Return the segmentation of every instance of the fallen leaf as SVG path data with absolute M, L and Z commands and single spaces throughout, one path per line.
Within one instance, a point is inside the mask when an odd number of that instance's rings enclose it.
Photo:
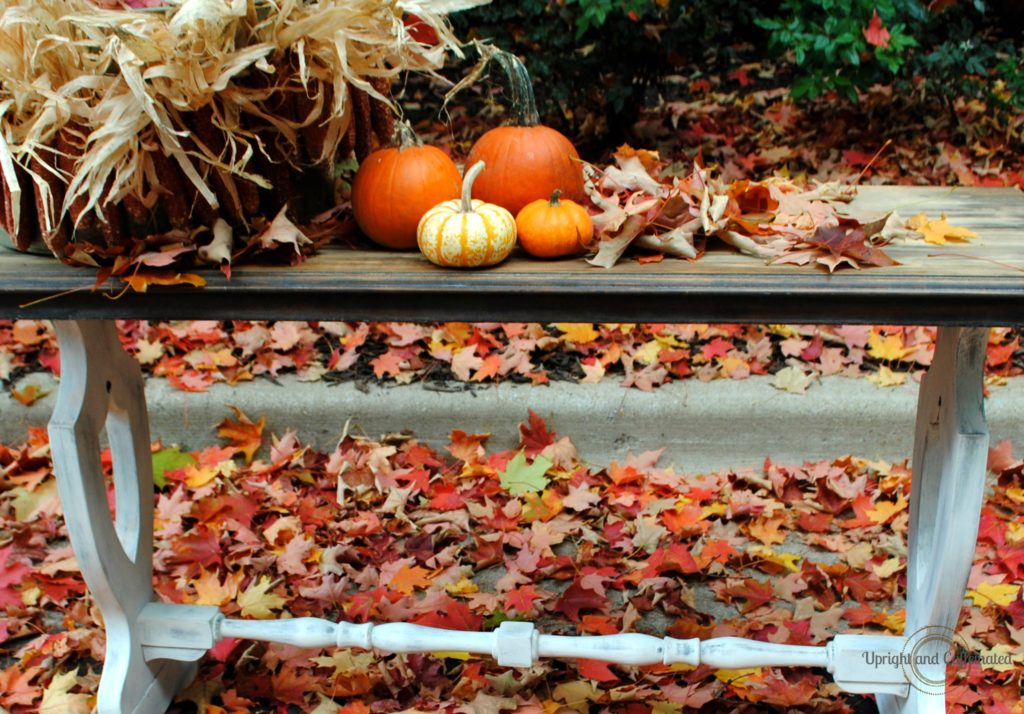
M 797 394 L 804 394 L 812 381 L 812 377 L 800 367 L 795 365 L 791 365 L 778 371 L 773 378 L 772 385 L 777 389 Z
M 282 609 L 287 602 L 287 599 L 269 591 L 276 584 L 265 576 L 261 576 L 259 580 L 255 580 L 244 590 L 239 592 L 236 601 L 241 610 L 241 616 L 257 619 L 271 619 L 275 617 L 274 611 Z
M 49 394 L 49 391 L 44 390 L 38 385 L 34 384 L 30 384 L 20 390 L 11 390 L 11 396 L 17 401 L 25 406 L 29 406 Z
M 204 287 L 207 283 L 206 279 L 196 274 L 187 273 L 153 272 L 139 272 L 121 279 L 126 283 L 136 292 L 147 292 L 148 288 L 153 285 L 162 286 L 189 285 L 198 288 Z
M 255 423 L 237 407 L 228 404 L 228 408 L 234 412 L 236 419 L 225 418 L 217 427 L 218 436 L 229 441 L 230 445 L 238 452 L 244 454 L 246 464 L 251 463 L 256 452 L 262 444 L 262 434 L 266 421 L 266 417 L 260 417 L 259 421 Z
M 543 491 L 549 483 L 546 474 L 554 462 L 541 455 L 536 456 L 531 464 L 527 465 L 525 450 L 520 450 L 508 463 L 504 471 L 499 472 L 500 482 L 503 488 L 513 495 L 523 495 L 527 493 Z
M 977 237 L 976 233 L 966 228 L 953 226 L 949 224 L 944 212 L 939 220 L 928 220 L 926 214 L 918 214 L 907 221 L 907 227 L 920 233 L 927 244 L 943 245 L 950 242 L 959 243 L 967 243 L 969 238 Z
M 1021 584 L 993 584 L 987 581 L 979 584 L 977 588 L 967 591 L 967 597 L 971 599 L 975 606 L 984 606 L 991 603 L 1003 607 L 1008 606 L 1016 599 L 1022 588 Z

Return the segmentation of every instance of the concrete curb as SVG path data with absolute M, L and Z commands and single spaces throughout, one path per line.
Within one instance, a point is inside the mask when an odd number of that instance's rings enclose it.
M 852 454 L 874 459 L 897 460 L 910 457 L 918 387 L 913 382 L 896 388 L 880 388 L 863 379 L 823 378 L 802 395 L 780 392 L 765 377 L 704 383 L 696 380 L 673 382 L 650 393 L 624 388 L 614 379 L 595 384 L 556 383 L 540 387 L 507 383 L 444 393 L 419 384 L 391 387 L 352 384 L 303 383 L 285 376 L 278 383 L 262 380 L 235 387 L 216 385 L 207 393 L 184 393 L 161 379 L 149 379 L 146 387 L 153 437 L 192 448 L 216 443 L 215 427 L 228 413 L 225 405 L 235 404 L 252 417 L 267 416 L 267 433 L 295 429 L 304 442 L 330 451 L 349 420 L 352 432 L 374 436 L 407 429 L 437 448 L 446 443 L 451 429 L 492 433 L 491 448 L 511 448 L 518 442 L 517 426 L 532 408 L 558 433 L 571 436 L 582 458 L 602 465 L 633 452 L 665 447 L 662 463 L 695 472 L 760 464 L 766 456 L 785 463 Z M 0 394 L 0 440 L 7 444 L 21 442 L 29 425 L 45 425 L 53 408 L 57 384 L 49 374 L 31 374 L 17 385 L 36 384 L 51 393 L 28 408 Z M 993 388 L 986 404 L 993 442 L 1007 438 L 1024 441 L 1024 377 Z

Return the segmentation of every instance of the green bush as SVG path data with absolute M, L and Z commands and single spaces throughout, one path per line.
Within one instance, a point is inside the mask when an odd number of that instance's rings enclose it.
M 993 11 L 984 0 L 973 0 L 939 4 L 940 10 L 931 12 L 921 0 L 783 0 L 778 13 L 757 18 L 755 23 L 770 33 L 769 45 L 779 56 L 792 62 L 798 75 L 791 87 L 795 98 L 813 98 L 831 90 L 856 101 L 857 91 L 878 83 L 896 83 L 901 89 L 949 99 L 958 96 L 989 98 L 995 80 L 1001 78 L 1008 89 L 999 91 L 998 99 L 1024 107 L 1024 96 L 1020 92 L 1019 50 L 1010 38 L 998 38 L 998 29 L 1006 14 L 1018 11 L 1002 4 L 999 11 Z M 866 32 L 876 11 L 887 36 L 884 42 L 870 42 Z
M 755 12 L 747 0 L 719 0 L 714 3 L 677 0 L 499 0 L 492 4 L 451 16 L 457 32 L 464 38 L 485 38 L 523 58 L 534 79 L 539 109 L 546 122 L 581 136 L 603 136 L 607 142 L 624 138 L 642 107 L 656 101 L 667 77 L 680 72 L 691 73 L 694 67 L 724 68 L 732 64 L 737 41 L 751 41 L 754 35 L 764 35 L 753 23 Z
M 783 15 L 757 18 L 757 24 L 771 33 L 770 45 L 776 52 L 790 56 L 802 75 L 793 83 L 791 91 L 795 98 L 814 98 L 831 89 L 855 101 L 858 89 L 887 78 L 891 80 L 906 64 L 909 49 L 919 44 L 907 27 L 916 27 L 927 20 L 928 10 L 917 0 L 784 0 L 780 9 Z M 867 30 L 876 11 L 886 34 L 885 39 L 869 42 Z
M 794 97 L 808 99 L 832 92 L 856 101 L 857 92 L 877 83 L 893 84 L 906 94 L 947 99 L 964 96 L 1013 107 L 1024 107 L 1024 43 L 1021 38 L 1022 14 L 1016 0 L 957 0 L 937 3 L 920 0 L 662 0 L 501 0 L 452 17 L 459 34 L 469 38 L 486 38 L 522 57 L 534 78 L 539 107 L 545 121 L 581 137 L 597 137 L 606 145 L 626 138 L 642 107 L 654 104 L 667 91 L 684 94 L 689 82 L 668 82 L 678 74 L 689 79 L 774 55 L 781 64 L 780 81 L 789 81 Z M 876 11 L 887 36 L 882 42 L 865 34 Z

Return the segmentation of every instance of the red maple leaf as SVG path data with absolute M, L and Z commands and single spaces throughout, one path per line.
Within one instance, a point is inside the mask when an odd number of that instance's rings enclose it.
M 542 596 L 531 583 L 519 587 L 509 592 L 506 597 L 506 605 L 523 615 L 533 609 L 533 603 Z
M 484 619 L 472 612 L 467 604 L 445 595 L 445 607 L 420 615 L 412 621 L 416 624 L 454 630 L 479 631 Z
M 889 256 L 881 249 L 867 243 L 868 235 L 863 225 L 852 219 L 841 219 L 837 226 L 821 226 L 806 242 L 817 247 L 827 249 L 834 258 L 851 258 L 860 263 L 882 267 L 895 265 L 896 261 Z M 828 265 L 830 272 L 838 265 L 838 261 L 833 265 Z
M 526 451 L 526 456 L 532 458 L 556 440 L 556 434 L 547 430 L 545 421 L 534 412 L 529 410 L 528 424 L 520 424 L 521 445 Z
M 763 583 L 751 578 L 746 578 L 742 582 L 733 584 L 724 588 L 721 594 L 725 596 L 727 602 L 732 602 L 733 599 L 742 599 L 747 601 L 738 608 L 742 614 L 746 614 L 772 601 L 774 594 L 770 583 Z
M 19 590 L 15 590 L 10 586 L 20 584 L 24 576 L 31 572 L 31 568 L 19 560 L 13 560 L 10 555 L 14 546 L 9 546 L 0 550 L 0 608 L 23 605 L 21 594 Z
M 590 659 L 579 659 L 577 662 L 580 674 L 585 678 L 603 682 L 618 681 L 620 678 L 609 669 L 609 662 Z
M 580 622 L 580 609 L 593 609 L 602 610 L 607 607 L 608 601 L 606 597 L 592 590 L 583 587 L 579 580 L 575 580 L 563 594 L 552 609 L 557 612 L 561 612 L 575 622 Z
M 727 355 L 729 351 L 733 350 L 735 346 L 732 342 L 719 337 L 718 337 L 702 346 L 701 352 L 705 359 L 710 362 L 716 357 L 723 357 Z
M 863 34 L 867 42 L 871 45 L 878 47 L 885 48 L 889 48 L 890 33 L 883 25 L 877 9 L 875 9 L 871 20 L 868 26 L 863 29 Z

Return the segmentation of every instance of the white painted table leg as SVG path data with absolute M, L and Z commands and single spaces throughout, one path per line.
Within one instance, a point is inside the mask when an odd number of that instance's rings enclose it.
M 97 703 L 98 714 L 156 714 L 165 711 L 175 692 L 190 681 L 195 672 L 195 663 L 160 660 L 146 663 L 136 620 L 145 605 L 152 600 L 153 513 L 150 438 L 142 375 L 136 362 L 122 350 L 113 321 L 56 321 L 55 326 L 61 350 L 61 380 L 57 403 L 49 428 L 55 472 L 69 534 L 81 571 L 104 617 L 107 639 L 106 654 Z M 116 524 L 107 505 L 106 490 L 100 459 L 100 435 L 105 425 L 113 456 L 116 509 Z
M 983 497 L 989 437 L 983 410 L 983 369 L 989 330 L 985 328 L 944 328 L 939 329 L 933 363 L 922 383 L 917 411 L 909 532 L 907 615 L 904 635 L 909 639 L 906 654 L 912 658 L 908 673 L 911 686 L 908 697 L 878 695 L 880 714 L 939 714 L 945 712 L 945 658 L 956 627 L 974 554 Z M 925 661 L 937 654 L 940 660 L 933 665 Z

